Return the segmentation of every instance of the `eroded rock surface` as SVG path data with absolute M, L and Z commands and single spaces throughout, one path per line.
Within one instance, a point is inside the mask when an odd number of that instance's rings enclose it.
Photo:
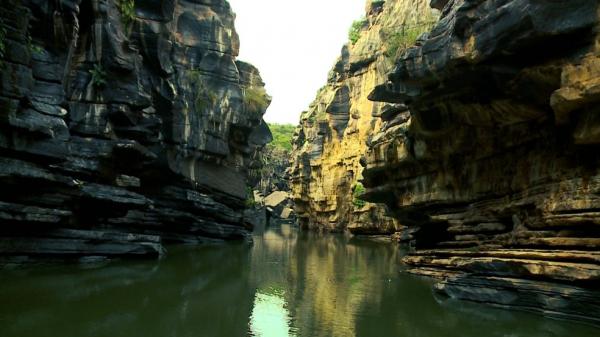
M 427 31 L 437 15 L 430 9 L 426 0 L 412 1 L 368 1 L 366 7 L 366 19 L 361 23 L 362 27 L 357 31 L 358 39 L 343 47 L 340 57 L 329 74 L 327 83 L 319 92 L 307 111 L 303 113 L 294 140 L 294 151 L 291 172 L 291 185 L 296 211 L 303 228 L 332 231 L 350 231 L 356 234 L 391 234 L 402 228 L 395 219 L 386 216 L 385 208 L 380 205 L 365 202 L 360 199 L 363 190 L 361 182 L 363 169 L 359 161 L 367 149 L 366 144 L 376 131 L 391 128 L 398 124 L 397 120 L 383 120 L 379 118 L 382 114 L 388 114 L 389 105 L 368 100 L 368 95 L 376 85 L 385 81 L 387 72 L 392 68 L 395 54 L 414 42 L 420 32 Z
M 397 107 L 386 117 L 400 120 L 396 127 L 377 132 L 365 156 L 365 196 L 369 201 L 386 203 L 402 225 L 409 226 L 401 238 L 412 245 L 413 253 L 405 259 L 412 272 L 440 277 L 437 289 L 453 297 L 542 312 L 552 315 L 600 322 L 599 263 L 597 253 L 600 247 L 600 109 L 600 66 L 600 14 L 597 1 L 577 0 L 540 1 L 526 0 L 452 0 L 431 2 L 442 11 L 442 17 L 432 30 L 399 58 L 386 83 L 377 87 L 369 98 Z
M 7 0 L 0 3 L 0 41 L 4 47 L 1 55 L 0 96 L 0 253 L 11 255 L 160 255 L 163 242 L 195 243 L 204 241 L 245 238 L 249 227 L 242 217 L 246 197 L 246 168 L 254 152 L 270 140 L 270 132 L 261 120 L 269 101 L 257 69 L 237 60 L 239 40 L 234 28 L 234 15 L 226 0 L 131 1 L 127 0 Z

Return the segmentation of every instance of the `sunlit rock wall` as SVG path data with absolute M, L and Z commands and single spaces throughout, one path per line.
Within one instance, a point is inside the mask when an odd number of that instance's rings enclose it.
M 392 69 L 394 56 L 414 41 L 420 31 L 426 31 L 437 16 L 425 0 L 412 1 L 404 0 L 370 1 L 366 5 L 366 18 L 357 33 L 357 40 L 343 47 L 342 54 L 330 72 L 326 85 L 319 91 L 315 100 L 303 114 L 295 135 L 293 161 L 291 171 L 291 183 L 296 211 L 302 226 L 306 228 L 333 231 L 349 230 L 357 234 L 390 234 L 401 228 L 394 219 L 387 217 L 384 207 L 360 201 L 362 170 L 360 159 L 365 153 L 369 142 L 375 131 L 392 127 L 397 121 L 379 119 L 382 114 L 387 114 L 388 104 L 370 102 L 367 97 L 376 85 L 385 81 L 387 72 Z
M 250 157 L 272 137 L 261 119 L 269 102 L 257 69 L 237 60 L 239 40 L 234 28 L 234 15 L 226 0 L 133 1 L 129 0 L 8 0 L 0 2 L 0 179 L 2 186 L 0 193 L 0 253 L 11 255 L 158 255 L 163 242 L 188 242 L 243 238 L 249 229 L 242 216 L 246 194 L 246 170 Z
M 543 312 L 555 316 L 600 321 L 600 294 L 597 286 L 600 279 L 600 112 L 600 50 L 598 2 L 585 0 L 536 1 L 530 0 L 448 0 L 431 2 L 442 11 L 442 17 L 429 34 L 398 58 L 386 84 L 377 87 L 369 98 L 393 104 L 403 121 L 397 128 L 379 131 L 373 138 L 365 157 L 365 196 L 369 201 L 385 203 L 403 225 L 408 226 L 403 238 L 415 249 L 406 260 L 413 272 L 441 277 L 437 288 L 449 296 Z

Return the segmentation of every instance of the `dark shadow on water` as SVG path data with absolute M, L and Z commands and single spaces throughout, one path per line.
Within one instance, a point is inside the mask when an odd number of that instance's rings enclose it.
M 54 266 L 38 268 L 31 270 L 0 271 L 0 336 L 128 336 L 199 336 L 199 332 L 204 336 L 245 336 L 247 329 L 247 320 L 251 312 L 254 290 L 249 282 L 250 245 L 245 244 L 232 244 L 224 246 L 193 247 L 170 247 L 170 256 L 162 261 L 113 262 L 102 268 L 90 269 L 85 266 Z

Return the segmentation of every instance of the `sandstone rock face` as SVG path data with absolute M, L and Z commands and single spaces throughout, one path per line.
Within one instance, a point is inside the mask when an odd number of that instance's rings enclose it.
M 0 3 L 0 63 L 2 70 L 0 77 L 0 217 L 0 253 L 11 255 L 159 255 L 164 242 L 196 243 L 201 241 L 245 238 L 249 227 L 242 218 L 246 194 L 246 167 L 257 150 L 270 140 L 270 132 L 261 119 L 269 102 L 257 69 L 237 60 L 239 42 L 234 27 L 234 15 L 226 0 L 158 0 L 144 1 L 118 0 L 7 0 Z
M 384 206 L 359 201 L 362 188 L 361 182 L 363 169 L 359 161 L 366 151 L 366 144 L 376 131 L 393 127 L 398 122 L 394 120 L 383 120 L 378 118 L 389 109 L 389 105 L 368 101 L 368 95 L 376 85 L 385 81 L 387 72 L 392 68 L 394 55 L 417 38 L 419 31 L 428 31 L 428 26 L 435 20 L 436 14 L 430 9 L 426 0 L 410 1 L 403 0 L 376 2 L 368 0 L 366 8 L 367 17 L 358 33 L 361 37 L 354 43 L 350 43 L 342 49 L 342 54 L 329 74 L 328 83 L 320 90 L 308 111 L 303 113 L 294 140 L 294 151 L 291 172 L 291 185 L 296 211 L 302 227 L 330 231 L 340 231 L 349 230 L 356 234 L 389 234 L 399 230 L 399 225 L 393 218 L 387 217 Z
M 599 263 L 597 252 L 600 247 L 600 112 L 598 102 L 600 98 L 600 14 L 598 1 L 576 0 L 541 1 L 525 0 L 452 0 L 431 2 L 442 11 L 442 17 L 429 34 L 399 57 L 386 83 L 377 87 L 369 98 L 386 102 L 396 108 L 388 117 L 400 120 L 396 127 L 379 131 L 373 138 L 364 157 L 366 196 L 369 201 L 385 203 L 407 230 L 401 237 L 412 244 L 413 253 L 404 260 L 414 272 L 442 278 L 437 288 L 449 296 L 542 312 L 552 315 L 600 322 Z

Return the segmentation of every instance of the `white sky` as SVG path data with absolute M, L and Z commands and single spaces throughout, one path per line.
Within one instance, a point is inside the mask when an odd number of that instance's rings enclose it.
M 347 42 L 348 30 L 353 20 L 357 19 L 364 15 L 366 0 L 228 0 L 236 14 L 236 30 L 240 36 L 241 44 L 239 59 L 253 64 L 259 69 L 269 94 L 273 97 L 273 101 L 265 116 L 266 122 L 298 124 L 300 112 L 307 109 L 309 104 L 315 97 L 317 90 L 326 83 L 327 75 L 341 51 L 343 44 Z

